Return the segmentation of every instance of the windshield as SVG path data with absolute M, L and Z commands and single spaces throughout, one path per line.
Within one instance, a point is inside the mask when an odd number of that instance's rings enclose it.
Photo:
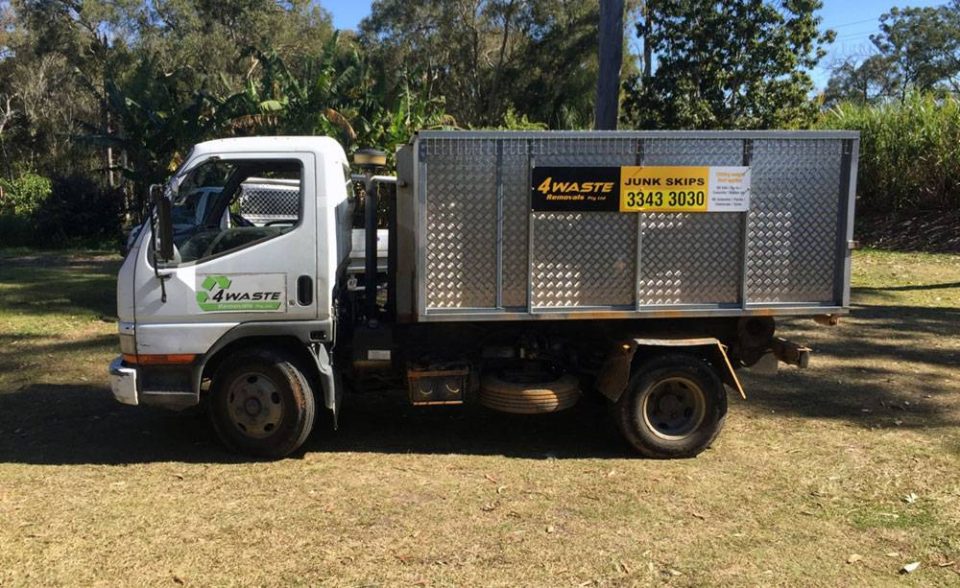
M 236 249 L 242 246 L 288 232 L 299 222 L 301 205 L 301 165 L 299 161 L 274 160 L 229 161 L 213 159 L 200 164 L 185 175 L 172 196 L 171 218 L 174 242 L 182 262 L 194 261 Z

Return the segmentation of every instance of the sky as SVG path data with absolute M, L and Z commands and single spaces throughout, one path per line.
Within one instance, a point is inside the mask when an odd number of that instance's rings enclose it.
M 869 52 L 871 45 L 869 39 L 869 34 L 877 32 L 879 17 L 894 6 L 904 7 L 911 6 L 935 6 L 945 4 L 946 0 L 923 1 L 913 0 L 904 0 L 900 2 L 885 0 L 824 0 L 824 6 L 820 13 L 823 28 L 831 28 L 837 32 L 837 40 L 828 49 L 828 54 L 812 74 L 815 84 L 819 87 L 824 87 L 829 76 L 829 69 L 831 64 L 852 55 L 859 55 Z M 371 0 L 321 0 L 321 5 L 332 14 L 335 27 L 341 29 L 355 29 L 362 18 L 369 14 Z
M 819 13 L 822 19 L 821 27 L 832 29 L 837 33 L 836 41 L 827 48 L 828 53 L 819 67 L 811 73 L 817 87 L 824 87 L 829 76 L 830 64 L 851 56 L 868 54 L 872 46 L 868 36 L 879 31 L 879 17 L 894 7 L 913 7 L 936 6 L 947 4 L 946 0 L 932 1 L 924 1 L 906 0 L 899 2 L 884 0 L 823 0 L 824 7 Z
M 359 22 L 370 13 L 371 0 L 320 0 L 320 5 L 332 14 L 334 26 L 338 29 L 356 29 Z

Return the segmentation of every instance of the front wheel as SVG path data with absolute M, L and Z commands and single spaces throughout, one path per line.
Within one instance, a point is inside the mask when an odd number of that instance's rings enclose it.
M 219 437 L 228 448 L 241 453 L 270 458 L 281 458 L 293 452 L 303 444 L 311 432 L 315 413 L 315 397 L 307 379 L 295 361 L 284 353 L 268 350 L 247 350 L 230 357 L 217 371 L 212 383 L 210 409 L 211 422 Z
M 639 453 L 647 457 L 662 459 L 694 457 L 710 446 L 723 427 L 727 408 L 725 391 L 721 380 L 705 361 L 697 357 L 683 354 L 668 354 L 651 359 L 640 366 L 622 395 L 613 407 L 614 417 L 623 436 Z

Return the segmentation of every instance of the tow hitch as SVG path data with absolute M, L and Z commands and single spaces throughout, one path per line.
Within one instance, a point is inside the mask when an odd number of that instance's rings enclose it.
M 807 347 L 779 337 L 774 337 L 772 344 L 772 350 L 774 355 L 782 362 L 802 368 L 808 368 L 811 349 Z

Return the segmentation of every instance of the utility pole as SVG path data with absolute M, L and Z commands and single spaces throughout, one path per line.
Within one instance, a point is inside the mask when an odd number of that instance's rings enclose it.
M 643 43 L 643 66 L 642 75 L 645 83 L 650 78 L 652 67 L 652 46 L 650 41 L 650 37 L 652 30 L 652 12 L 650 9 L 648 0 L 644 0 L 642 7 L 643 19 L 642 29 Z
M 619 107 L 620 75 L 622 63 L 623 37 L 624 0 L 600 0 L 599 47 L 599 71 L 595 110 L 595 130 L 615 130 L 617 126 Z

